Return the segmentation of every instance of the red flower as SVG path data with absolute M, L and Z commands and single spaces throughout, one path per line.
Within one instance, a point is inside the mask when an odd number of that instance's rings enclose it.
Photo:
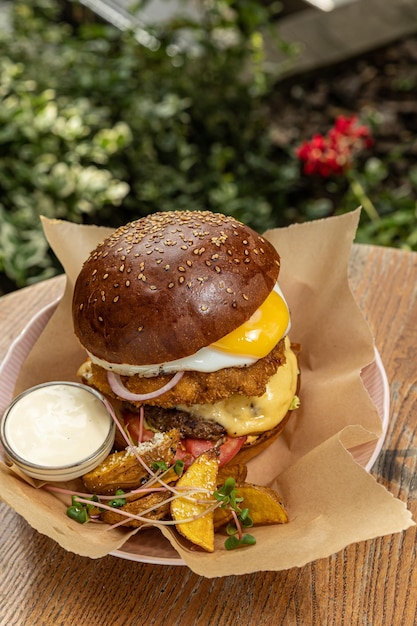
M 296 150 L 296 155 L 304 164 L 303 170 L 305 174 L 326 177 L 343 174 L 347 170 L 352 167 L 354 156 L 363 149 L 368 148 L 372 145 L 372 138 L 369 128 L 364 125 L 357 124 L 357 116 L 347 117 L 339 116 L 336 120 L 333 128 L 325 135 L 316 135 L 309 141 L 303 142 Z

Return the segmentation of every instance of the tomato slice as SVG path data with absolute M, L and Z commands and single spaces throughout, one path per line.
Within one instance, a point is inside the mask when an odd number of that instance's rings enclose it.
M 139 444 L 140 426 L 141 422 L 139 414 L 133 413 L 125 413 L 123 416 L 124 423 L 127 430 L 135 445 Z M 143 427 L 142 432 L 141 442 L 148 441 L 154 436 L 154 432 Z
M 225 442 L 219 446 L 219 467 L 220 467 L 230 462 L 237 454 L 245 443 L 247 436 L 243 436 L 241 437 L 226 437 Z M 214 442 L 209 440 L 187 438 L 183 442 L 185 450 L 195 458 L 199 456 L 204 452 L 214 447 Z
M 174 458 L 174 463 L 179 460 L 183 461 L 184 465 L 184 468 L 187 469 L 192 463 L 195 459 L 195 457 L 189 452 L 188 452 L 183 444 L 183 442 L 181 442 L 177 448 Z
M 186 469 L 199 455 L 216 446 L 214 441 L 202 439 L 187 438 L 182 440 L 177 449 L 174 460 L 183 460 Z M 229 463 L 240 450 L 244 444 L 247 438 L 246 436 L 240 437 L 231 437 L 227 436 L 223 444 L 219 445 L 219 467 Z M 139 442 L 139 437 L 141 425 L 140 415 L 136 413 L 126 413 L 122 416 L 127 430 L 135 445 Z M 154 437 L 154 432 L 143 427 L 141 441 L 148 441 Z

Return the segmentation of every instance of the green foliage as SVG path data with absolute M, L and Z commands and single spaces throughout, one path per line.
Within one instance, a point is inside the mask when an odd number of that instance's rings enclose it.
M 292 146 L 277 146 L 273 138 L 273 124 L 269 102 L 278 78 L 265 70 L 265 36 L 277 3 L 224 0 L 202 1 L 199 19 L 178 16 L 167 24 L 152 25 L 135 32 L 124 32 L 100 23 L 72 25 L 62 20 L 59 0 L 16 0 L 13 4 L 13 31 L 0 34 L 0 290 L 16 288 L 52 275 L 61 269 L 44 240 L 39 215 L 79 222 L 116 226 L 154 211 L 180 209 L 206 209 L 231 214 L 259 230 L 354 209 L 359 203 L 345 180 L 314 181 L 302 175 Z M 381 217 L 376 223 L 364 217 L 358 236 L 359 240 L 416 248 L 415 216 L 416 172 L 411 170 L 408 189 L 389 189 L 389 165 L 369 159 L 358 174 L 365 193 L 370 196 Z M 279 40 L 274 27 L 268 36 L 292 58 L 295 48 Z
M 56 272 L 58 266 L 47 250 L 40 231 L 39 215 L 115 226 L 156 210 L 205 209 L 230 213 L 262 230 L 277 223 L 275 194 L 283 178 L 278 164 L 284 157 L 269 141 L 265 97 L 271 82 L 263 68 L 263 36 L 260 29 L 268 24 L 270 11 L 254 2 L 211 2 L 204 6 L 201 19 L 177 18 L 170 25 L 150 27 L 140 33 L 122 33 L 106 25 L 87 24 L 75 29 L 61 20 L 57 0 L 17 0 L 13 6 L 13 33 L 3 33 L 0 39 L 1 64 L 0 151 L 2 162 L 0 177 L 3 231 L 1 237 L 0 268 L 18 287 Z

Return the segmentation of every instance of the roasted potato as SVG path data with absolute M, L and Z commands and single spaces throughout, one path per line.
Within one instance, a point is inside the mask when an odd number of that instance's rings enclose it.
M 237 485 L 244 483 L 246 479 L 247 475 L 247 466 L 244 464 L 237 464 L 233 465 L 229 465 L 223 466 L 219 469 L 217 479 L 217 486 L 221 486 L 227 478 L 231 477 L 235 479 Z
M 242 485 L 237 487 L 237 496 L 243 497 L 243 501 L 239 505 L 241 509 L 248 508 L 250 516 L 254 525 L 270 525 L 288 522 L 288 516 L 283 504 L 279 496 L 273 489 L 248 483 Z M 216 531 L 231 521 L 232 515 L 229 510 L 219 507 L 214 512 L 214 527 Z
M 214 537 L 213 510 L 203 514 L 209 506 L 199 502 L 212 499 L 212 492 L 216 489 L 218 468 L 217 454 L 214 450 L 210 450 L 197 457 L 176 484 L 177 489 L 183 489 L 184 496 L 180 496 L 171 502 L 171 516 L 177 522 L 176 527 L 179 532 L 193 543 L 210 552 L 214 552 Z M 202 491 L 191 491 L 187 494 L 187 489 L 201 488 Z
M 84 485 L 91 493 L 102 494 L 114 494 L 118 489 L 129 490 L 138 487 L 149 478 L 148 470 L 139 462 L 135 455 L 130 449 L 110 454 L 102 463 L 93 470 L 83 476 Z M 154 462 L 163 461 L 168 465 L 172 463 L 180 439 L 179 430 L 174 429 L 166 433 L 157 434 L 153 439 L 138 446 L 137 450 L 145 465 L 151 467 Z
M 147 522 L 130 518 L 119 513 L 120 509 L 135 515 L 142 515 L 146 510 L 146 519 L 151 521 L 154 520 L 160 520 L 168 516 L 170 512 L 170 506 L 168 500 L 172 493 L 167 491 L 165 492 L 156 492 L 146 495 L 139 499 L 127 503 L 119 508 L 114 508 L 114 512 L 106 510 L 101 513 L 101 520 L 112 525 L 126 520 L 123 526 L 132 527 L 140 527 Z M 147 510 L 153 507 L 156 507 L 151 511 Z

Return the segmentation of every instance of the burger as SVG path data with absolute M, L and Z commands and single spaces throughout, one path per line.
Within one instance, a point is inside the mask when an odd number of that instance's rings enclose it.
M 108 398 L 134 443 L 152 438 L 155 433 L 178 429 L 181 441 L 176 455 L 187 463 L 209 448 L 217 448 L 221 465 L 231 461 L 245 462 L 260 452 L 280 434 L 292 410 L 296 408 L 299 375 L 296 349 L 289 340 L 290 312 L 279 284 L 280 256 L 272 244 L 249 227 L 229 216 L 205 211 L 173 211 L 150 214 L 117 229 L 93 250 L 83 265 L 75 284 L 72 309 L 74 332 L 88 355 L 79 372 L 82 381 Z

